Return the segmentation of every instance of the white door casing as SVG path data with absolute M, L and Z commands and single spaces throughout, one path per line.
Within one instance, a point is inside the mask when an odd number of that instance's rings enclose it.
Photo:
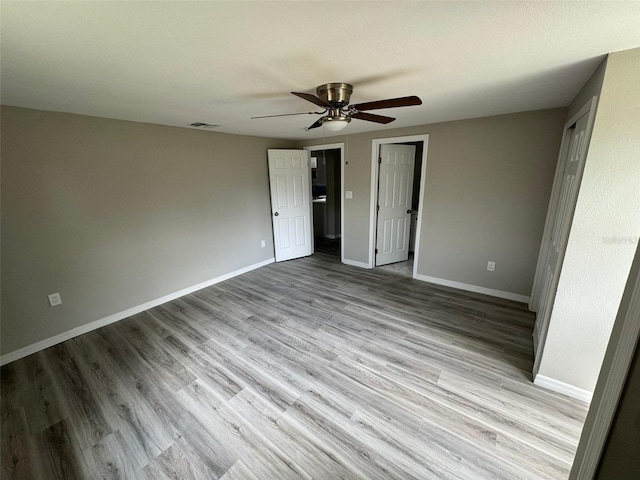
M 380 146 L 377 215 L 376 254 L 375 261 L 376 266 L 408 260 L 411 222 L 411 214 L 414 168 L 415 164 L 415 145 L 384 144 Z
M 531 308 L 537 312 L 533 335 L 535 359 L 534 370 L 534 378 L 537 373 L 552 311 L 560 273 L 576 203 L 587 151 L 589 138 L 595 111 L 595 101 L 591 100 L 566 127 L 561 148 L 561 154 L 554 184 L 541 252 L 541 256 L 536 273 L 532 295 Z
M 268 154 L 269 173 L 275 256 L 276 262 L 307 256 L 313 254 L 312 234 L 311 201 L 309 152 L 305 150 L 291 150 L 269 149 Z

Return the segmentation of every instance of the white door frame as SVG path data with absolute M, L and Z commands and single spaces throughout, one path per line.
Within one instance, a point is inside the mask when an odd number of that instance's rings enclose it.
M 564 253 L 571 229 L 570 223 L 565 235 L 561 240 L 563 253 L 560 254 L 559 263 L 551 288 L 552 292 L 547 299 L 547 308 L 543 309 L 539 304 L 542 293 L 541 288 L 544 275 L 544 268 L 547 262 L 549 254 L 549 244 L 548 240 L 551 235 L 558 206 L 565 167 L 568 160 L 570 142 L 567 133 L 576 122 L 586 114 L 590 114 L 585 134 L 586 147 L 583 154 L 588 155 L 588 149 L 596 111 L 597 97 L 593 96 L 564 126 L 562 141 L 546 220 L 540 250 L 529 307 L 531 311 L 539 312 L 545 310 L 545 318 L 541 319 L 536 318 L 536 322 L 541 321 L 539 339 L 534 352 L 533 378 L 535 379 L 539 369 L 544 349 L 557 287 L 561 272 L 564 259 Z M 577 185 L 575 196 L 571 201 L 573 212 L 579 193 L 582 176 L 586 163 L 586 159 L 582 166 L 582 170 L 578 172 L 576 177 Z
M 340 199 L 341 197 L 340 206 L 340 215 L 341 219 L 340 232 L 340 258 L 342 263 L 344 263 L 344 240 L 345 236 L 344 221 L 344 206 L 345 202 L 344 185 L 344 170 L 345 166 L 344 143 L 336 143 L 332 144 L 328 144 L 308 146 L 302 147 L 310 152 L 338 149 L 340 150 Z M 313 208 L 312 210 L 312 224 L 313 222 Z
M 378 179 L 379 173 L 378 164 L 378 160 L 380 145 L 423 141 L 422 160 L 417 221 L 416 239 L 414 255 L 414 261 L 412 277 L 416 279 L 419 254 L 420 237 L 421 233 L 424 208 L 424 197 L 426 178 L 426 171 L 429 134 L 420 134 L 418 135 L 384 138 L 372 140 L 371 171 L 370 225 L 369 234 L 369 255 L 368 268 L 374 268 L 375 262 L 376 220 L 376 209 L 378 194 Z

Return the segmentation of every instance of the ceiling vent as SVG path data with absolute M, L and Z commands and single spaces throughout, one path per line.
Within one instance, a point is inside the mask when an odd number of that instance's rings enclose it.
M 195 122 L 189 125 L 196 128 L 209 129 L 219 127 L 219 125 L 215 124 L 209 124 L 201 122 Z

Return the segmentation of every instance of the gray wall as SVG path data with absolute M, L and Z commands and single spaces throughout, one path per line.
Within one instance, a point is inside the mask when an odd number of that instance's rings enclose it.
M 344 251 L 346 260 L 368 263 L 371 174 L 371 151 L 373 139 L 429 133 L 425 198 L 421 199 L 422 231 L 418 270 L 419 274 L 527 296 L 531 291 L 566 112 L 565 108 L 552 109 L 397 129 L 331 138 L 332 142 L 345 142 L 345 191 L 353 191 L 353 199 L 345 199 Z M 487 272 L 486 266 L 488 260 L 496 261 L 496 272 Z M 321 144 L 320 140 L 299 143 L 303 145 Z
M 290 142 L 98 118 L 2 106 L 1 128 L 2 142 L 2 350 L 3 354 L 174 292 L 273 257 L 273 250 L 266 149 L 291 147 Z M 64 304 L 53 308 L 48 306 L 47 293 L 60 292 Z M 262 239 L 266 240 L 266 249 L 259 246 Z
M 547 335 L 539 373 L 554 379 L 593 393 L 640 235 L 640 136 L 637 129 L 640 121 L 640 48 L 610 54 L 607 62 L 586 162 Z

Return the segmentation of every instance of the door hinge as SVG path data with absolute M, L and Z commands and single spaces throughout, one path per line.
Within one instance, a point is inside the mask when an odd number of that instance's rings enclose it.
M 376 206 L 377 210 L 375 211 L 379 212 L 380 208 L 380 206 L 378 205 Z
M 378 254 L 378 250 L 377 247 L 375 250 L 375 254 Z
M 382 161 L 380 156 L 379 159 L 379 164 L 381 164 L 381 160 Z

